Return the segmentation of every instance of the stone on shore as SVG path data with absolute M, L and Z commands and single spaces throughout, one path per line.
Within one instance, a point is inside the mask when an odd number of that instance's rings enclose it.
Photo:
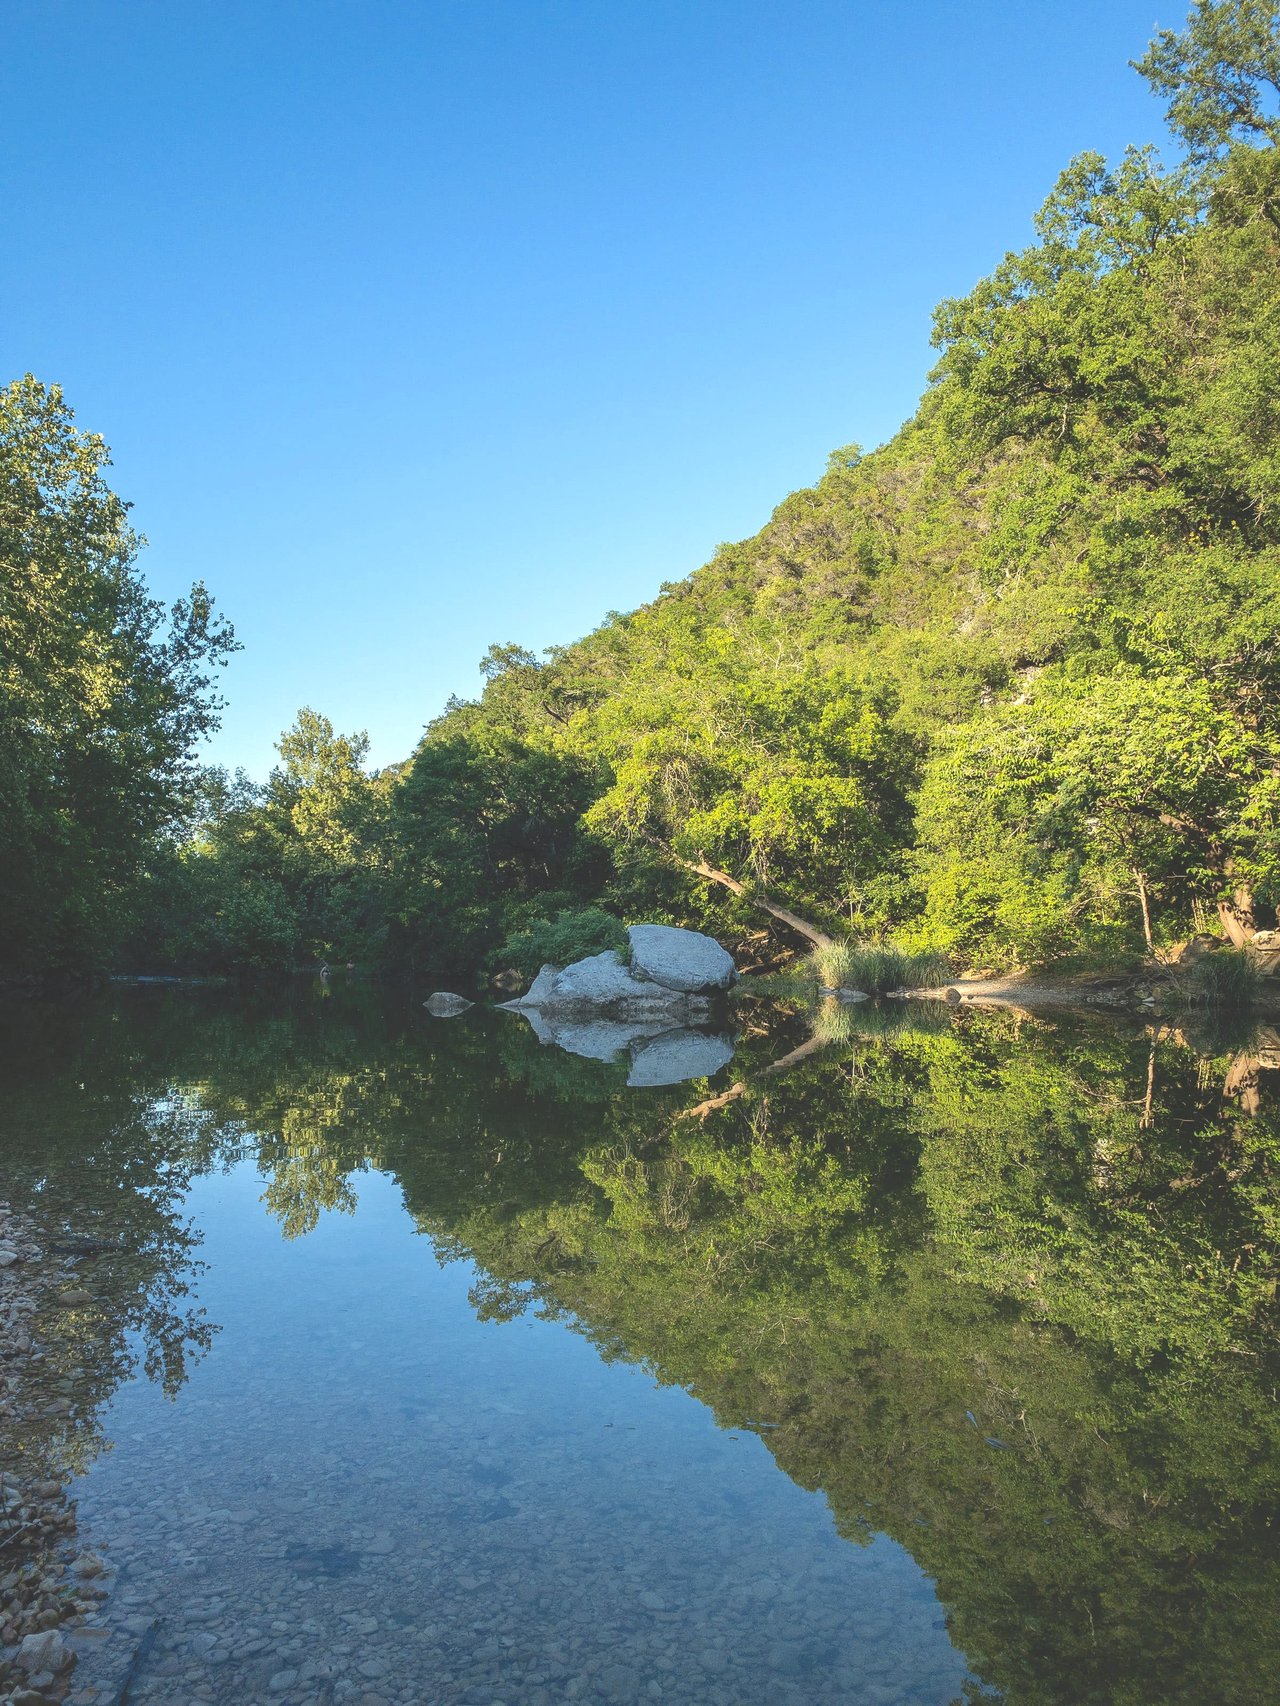
M 62 1670 L 72 1659 L 60 1633 L 56 1629 L 28 1634 L 21 1640 L 13 1661 L 19 1669 L 31 1674 L 47 1672 L 56 1673 Z

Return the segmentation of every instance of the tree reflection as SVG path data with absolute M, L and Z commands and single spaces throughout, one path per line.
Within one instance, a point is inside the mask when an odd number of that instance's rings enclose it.
M 487 1320 L 508 1321 L 531 1309 L 568 1320 L 607 1356 L 635 1360 L 704 1398 L 724 1426 L 759 1428 L 779 1465 L 801 1485 L 822 1490 L 849 1541 L 889 1532 L 933 1575 L 971 1666 L 1015 1703 L 1256 1701 L 1280 1662 L 1275 1626 L 1276 1284 L 1280 1254 L 1280 1136 L 1267 1038 L 1192 1039 L 1178 1029 L 978 1013 L 855 1012 L 808 1049 L 804 1030 L 748 1036 L 733 1070 L 741 1090 L 716 1106 L 716 1086 L 628 1093 L 614 1069 L 542 1049 L 519 1028 L 482 1019 L 431 1030 L 400 1002 L 238 1006 L 210 996 L 158 1003 L 79 1027 L 75 1071 L 94 1091 L 40 1091 L 48 1186 L 29 1165 L 30 1184 L 81 1226 L 125 1191 L 134 1281 L 118 1293 L 172 1385 L 199 1336 L 181 1309 L 194 1252 L 178 1206 L 188 1175 L 253 1155 L 284 1236 L 305 1235 L 325 1212 L 351 1209 L 361 1168 L 392 1173 L 439 1258 L 474 1261 L 473 1307 Z M 75 1164 L 57 1162 L 52 1127 L 76 1131 Z

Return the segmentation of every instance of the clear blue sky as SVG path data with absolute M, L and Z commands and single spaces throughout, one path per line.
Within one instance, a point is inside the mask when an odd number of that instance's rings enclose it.
M 721 541 L 754 533 L 785 493 L 814 479 L 837 444 L 882 442 L 911 410 L 929 367 L 929 311 L 1028 238 L 1030 215 L 1073 153 L 1159 137 L 1160 110 L 1129 65 L 1158 24 L 1180 24 L 1187 0 L 347 0 L 6 0 L 0 20 L 0 161 L 5 233 L 0 305 L 3 378 L 28 370 L 62 384 L 82 426 L 102 431 L 115 450 L 114 482 L 152 542 L 143 567 L 166 599 L 203 577 L 245 644 L 225 678 L 230 705 L 211 756 L 265 775 L 277 733 L 309 702 L 347 730 L 368 727 L 375 763 L 404 757 L 450 693 L 478 690 L 477 662 L 490 642 L 563 643 L 699 565 Z

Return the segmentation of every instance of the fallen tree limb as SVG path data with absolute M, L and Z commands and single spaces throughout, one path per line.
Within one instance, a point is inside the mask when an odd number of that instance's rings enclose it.
M 726 888 L 739 897 L 782 922 L 818 947 L 832 946 L 833 939 L 797 914 L 775 902 L 765 895 L 751 892 L 740 882 L 725 872 L 711 865 L 703 854 L 696 862 L 671 853 L 676 862 L 689 871 Z

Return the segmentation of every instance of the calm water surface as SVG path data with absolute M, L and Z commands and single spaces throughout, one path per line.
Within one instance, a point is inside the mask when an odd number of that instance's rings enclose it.
M 80 1267 L 97 1312 L 64 1324 L 51 1364 L 77 1398 L 41 1448 L 76 1471 L 80 1543 L 109 1561 L 98 1635 L 82 1639 L 76 1699 L 181 1702 L 842 1702 L 912 1706 L 998 1696 L 1015 1703 L 1271 1701 L 1277 1653 L 1275 1297 L 1280 1128 L 1270 1108 L 1270 1041 L 976 1014 L 830 1014 L 811 1052 L 771 1074 L 805 1032 L 766 1026 L 712 1082 L 630 1090 L 626 1062 L 611 1066 L 548 1049 L 505 1015 L 433 1023 L 405 997 L 246 998 L 164 989 L 8 1014 L 1 1131 L 5 1196 L 49 1227 L 93 1232 L 112 1247 Z

